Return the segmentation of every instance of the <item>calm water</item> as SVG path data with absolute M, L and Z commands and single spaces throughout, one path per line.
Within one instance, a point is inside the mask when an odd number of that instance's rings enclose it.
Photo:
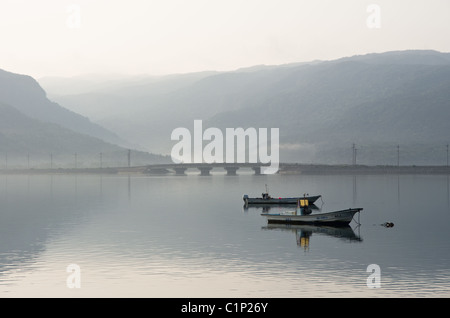
M 450 221 L 449 178 L 445 176 L 264 176 L 242 175 L 230 178 L 218 172 L 213 177 L 202 177 L 194 174 L 182 177 L 53 175 L 35 176 L 0 176 L 0 297 L 323 297 L 450 297 Z M 242 195 L 259 196 L 264 190 L 266 183 L 273 196 L 291 196 L 304 193 L 324 195 L 317 205 L 322 211 L 353 207 L 365 208 L 360 215 L 360 227 L 354 220 L 346 230 L 300 227 L 268 226 L 260 208 L 243 209 Z M 366 270 L 371 263 L 380 267 L 380 288 L 368 288 L 367 281 L 371 273 Z M 80 288 L 68 288 L 67 281 L 70 274 L 65 269 L 71 264 L 78 264 Z M 380 225 L 388 221 L 396 224 L 392 229 Z

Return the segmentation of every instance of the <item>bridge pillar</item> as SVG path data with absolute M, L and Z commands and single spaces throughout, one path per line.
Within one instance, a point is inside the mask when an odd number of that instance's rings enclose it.
M 257 175 L 261 175 L 261 167 L 259 166 L 254 166 L 253 168 L 252 166 L 252 170 L 254 170 L 256 176 Z
M 212 167 L 198 167 L 199 171 L 200 169 L 201 175 L 202 176 L 209 176 L 210 174 L 211 169 L 212 171 Z
M 238 167 L 224 167 L 227 172 L 227 175 L 230 176 L 235 176 L 237 175 L 236 171 L 240 168 Z
M 178 175 L 186 175 L 185 172 L 187 169 L 188 168 L 180 167 L 175 167 L 177 168 L 173 168 L 177 176 Z

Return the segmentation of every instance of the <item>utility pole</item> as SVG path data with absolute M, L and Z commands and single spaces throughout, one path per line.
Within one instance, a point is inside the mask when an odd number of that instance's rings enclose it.
M 352 146 L 352 150 L 353 156 L 352 163 L 355 167 L 357 163 L 357 153 L 358 147 L 357 149 L 355 143 L 353 143 Z
M 352 148 L 353 155 L 352 164 L 355 165 L 356 165 L 356 150 L 355 143 L 353 143 Z
M 449 165 L 449 144 L 446 145 L 447 157 L 447 168 Z

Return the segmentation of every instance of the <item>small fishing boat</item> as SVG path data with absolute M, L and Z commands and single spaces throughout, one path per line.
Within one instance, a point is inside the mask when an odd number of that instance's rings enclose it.
M 261 197 L 251 198 L 246 194 L 242 197 L 246 205 L 257 204 L 263 204 L 286 205 L 293 205 L 297 204 L 298 200 L 303 199 L 307 199 L 311 203 L 313 203 L 319 199 L 322 195 L 310 196 L 306 194 L 302 197 L 278 197 L 278 198 L 270 196 L 267 189 L 267 184 L 266 186 L 266 192 L 262 193 Z
M 248 195 L 244 195 L 243 198 L 244 202 L 248 205 L 255 204 L 267 204 L 282 205 L 280 204 L 287 205 L 295 205 L 299 199 L 307 198 L 311 203 L 312 203 L 318 200 L 321 196 L 321 195 L 314 196 L 298 197 L 293 197 L 281 198 L 283 197 L 275 198 L 271 197 L 253 198 L 249 198 Z
M 302 199 L 298 201 L 297 210 L 291 211 L 287 211 L 275 214 L 267 213 L 260 214 L 267 217 L 268 223 L 299 224 L 316 224 L 338 226 L 346 226 L 351 222 L 355 214 L 363 210 L 362 208 L 353 208 L 324 213 L 313 214 L 311 209 L 309 207 L 308 200 Z

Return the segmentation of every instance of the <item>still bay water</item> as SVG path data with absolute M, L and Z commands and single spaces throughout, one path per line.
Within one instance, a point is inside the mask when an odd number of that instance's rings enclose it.
M 213 176 L 203 177 L 193 173 L 183 176 L 100 175 L 0 175 L 0 297 L 299 297 L 450 297 L 450 222 L 449 177 L 436 175 L 278 175 L 256 176 L 244 172 L 236 177 L 213 171 Z M 260 196 L 267 185 L 272 196 L 288 196 L 321 194 L 324 198 L 315 204 L 323 212 L 354 207 L 364 208 L 360 215 L 345 229 L 290 226 L 268 226 L 261 207 L 244 209 L 242 195 Z M 79 288 L 69 288 L 67 267 L 73 263 L 79 267 Z M 372 272 L 367 270 L 372 263 L 380 267 L 380 288 L 369 288 Z M 272 207 L 270 213 L 292 208 Z M 394 222 L 394 227 L 381 226 L 386 222 Z

